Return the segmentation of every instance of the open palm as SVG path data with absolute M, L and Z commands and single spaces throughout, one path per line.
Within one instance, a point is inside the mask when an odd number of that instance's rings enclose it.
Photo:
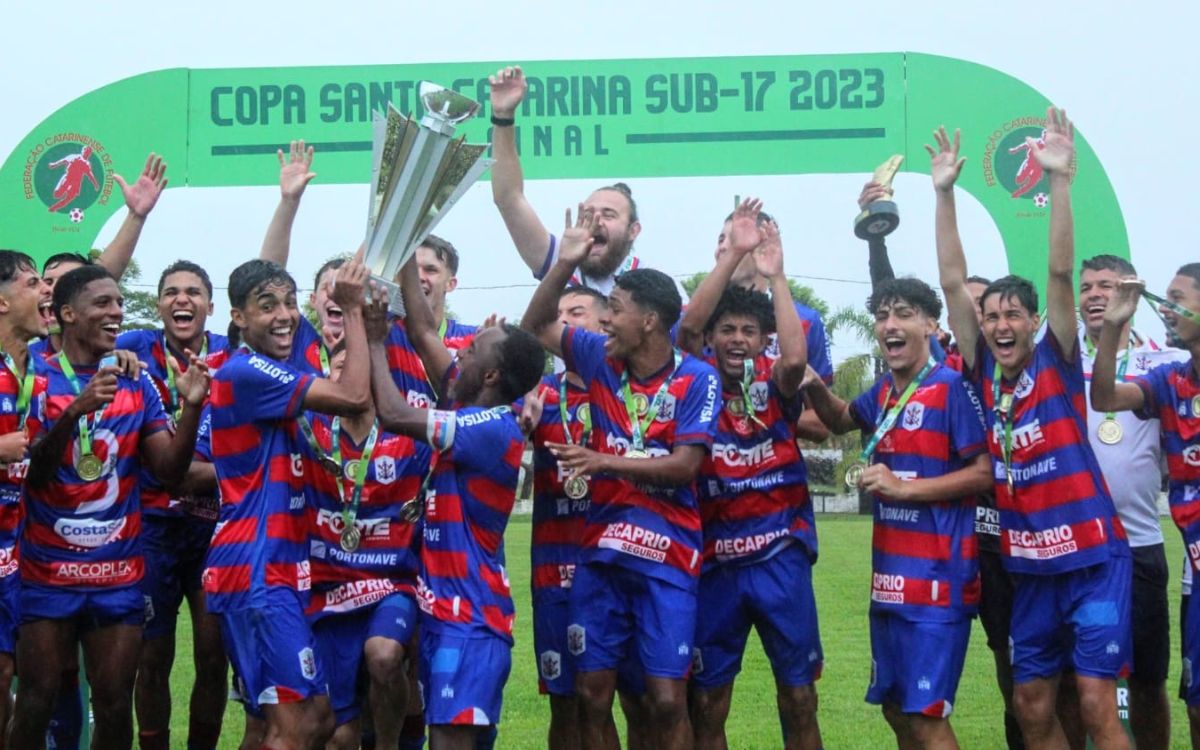
M 1050 107 L 1047 111 L 1045 134 L 1040 144 L 1032 139 L 1026 139 L 1031 151 L 1045 171 L 1053 173 L 1064 173 L 1069 170 L 1075 154 L 1073 139 L 1073 125 L 1066 116 L 1065 110 Z

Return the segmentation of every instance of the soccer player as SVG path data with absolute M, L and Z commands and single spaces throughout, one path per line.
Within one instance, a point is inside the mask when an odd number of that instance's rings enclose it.
M 1159 309 L 1174 337 L 1190 356 L 1187 360 L 1170 362 L 1137 376 L 1130 383 L 1121 375 L 1120 350 L 1129 348 L 1129 324 L 1145 285 L 1133 279 L 1116 281 L 1116 291 L 1108 295 L 1095 354 L 1090 395 L 1093 409 L 1104 414 L 1131 411 L 1148 425 L 1158 425 L 1162 451 L 1166 454 L 1169 477 L 1168 498 L 1173 519 L 1181 531 L 1192 571 L 1200 564 L 1200 525 L 1194 488 L 1200 480 L 1197 458 L 1200 430 L 1200 373 L 1197 369 L 1200 338 L 1200 264 L 1192 263 L 1181 266 L 1167 288 L 1166 301 Z M 1200 615 L 1195 609 L 1200 597 L 1187 596 L 1187 609 L 1182 614 L 1185 695 L 1194 747 L 1200 747 L 1196 740 L 1200 727 L 1200 682 L 1195 677 L 1195 665 L 1200 663 Z
M 576 690 L 583 708 L 582 741 L 585 748 L 605 747 L 604 726 L 612 704 L 618 667 L 627 652 L 635 653 L 644 670 L 652 746 L 662 748 L 692 747 L 686 702 L 686 682 L 694 634 L 702 542 L 694 481 L 713 440 L 719 387 L 712 367 L 673 348 L 669 333 L 680 314 L 680 300 L 670 277 L 651 269 L 636 269 L 620 275 L 609 297 L 610 316 L 603 336 L 565 325 L 557 319 L 556 300 L 591 250 L 598 220 L 593 210 L 580 205 L 579 220 L 572 227 L 569 218 L 556 259 L 531 300 L 521 325 L 537 334 L 547 349 L 563 358 L 568 369 L 577 372 L 588 388 L 593 424 L 592 448 L 571 444 L 552 445 L 568 481 L 589 476 L 593 491 L 572 588 L 568 648 L 577 660 Z
M 18 648 L 18 662 L 38 667 L 22 670 L 12 737 L 14 747 L 41 746 L 64 670 L 77 642 L 81 640 L 92 680 L 96 747 L 128 747 L 132 741 L 131 705 L 144 612 L 140 583 L 145 565 L 140 542 L 141 512 L 137 478 L 144 463 L 166 484 L 182 479 L 191 461 L 201 405 L 208 394 L 208 369 L 194 357 L 186 373 L 175 373 L 182 407 L 173 435 L 160 399 L 149 378 L 130 379 L 103 361 L 112 350 L 123 318 L 122 299 L 116 282 L 102 266 L 85 266 L 62 276 L 54 289 L 53 310 L 62 328 L 62 348 L 57 355 L 37 363 L 48 379 L 45 403 L 33 407 L 41 432 L 34 438 L 25 490 L 27 517 L 21 540 L 21 626 Z
M 1115 680 L 1127 672 L 1130 660 L 1130 554 L 1124 531 L 1088 440 L 1083 375 L 1077 338 L 1073 277 L 1074 246 L 1070 183 L 1074 151 L 1072 125 L 1061 110 L 1048 109 L 1045 142 L 1030 151 L 1050 176 L 1051 202 L 1046 334 L 1034 342 L 1039 325 L 1037 290 L 1027 280 L 1011 276 L 994 281 L 982 294 L 982 324 L 966 284 L 967 268 L 956 224 L 953 187 L 965 159 L 958 158 L 958 133 L 952 142 L 942 127 L 935 134 L 937 149 L 928 146 L 936 198 L 936 238 L 941 286 L 966 368 L 985 405 L 1001 530 L 1001 550 L 1015 586 L 1010 639 L 1014 681 L 1014 703 L 1027 748 L 1066 747 L 1068 742 L 1054 711 L 1060 675 L 1067 666 L 1074 666 L 1083 725 L 1097 748 L 1128 748 L 1128 740 L 1117 718 Z
M 294 280 L 277 264 L 255 259 L 239 266 L 231 275 L 229 285 L 235 352 L 214 376 L 212 396 L 212 456 L 221 496 L 220 520 L 212 540 L 203 577 L 209 610 L 220 616 L 223 641 L 251 710 L 260 709 L 266 720 L 265 746 L 280 748 L 302 748 L 325 742 L 334 729 L 323 671 L 304 612 L 311 583 L 306 489 L 312 468 L 304 458 L 307 447 L 298 418 L 306 409 L 343 417 L 359 415 L 369 407 L 369 378 L 366 368 L 349 368 L 339 381 L 316 377 L 289 364 L 300 319 Z M 336 274 L 333 297 L 344 313 L 347 358 L 361 362 L 367 357 L 362 321 L 364 266 L 351 262 Z
M 219 740 L 226 695 L 226 664 L 217 618 L 207 612 L 200 579 L 208 547 L 218 515 L 219 501 L 215 495 L 187 494 L 175 497 L 147 471 L 141 472 L 142 538 L 147 564 L 142 584 L 147 614 L 135 693 L 140 745 L 143 749 L 168 748 L 171 706 L 170 673 L 174 661 L 176 622 L 180 605 L 186 598 L 191 615 L 195 677 L 189 711 L 189 745 L 200 748 L 214 748 Z M 228 357 L 226 337 L 206 331 L 206 320 L 212 312 L 212 284 L 204 268 L 183 259 L 168 266 L 159 277 L 157 310 L 163 328 L 127 331 L 117 338 L 117 348 L 133 352 L 145 364 L 171 419 L 181 406 L 174 372 L 168 365 L 169 356 L 182 364 L 187 350 L 195 353 L 214 372 Z
M 396 748 L 408 701 L 408 678 L 404 665 L 416 636 L 417 608 L 415 597 L 418 565 L 415 526 L 400 519 L 403 504 L 417 496 L 431 459 L 428 448 L 406 437 L 383 431 L 372 408 L 360 415 L 346 418 L 307 413 L 318 454 L 309 457 L 312 462 L 310 545 L 313 591 L 308 610 L 320 660 L 325 666 L 337 728 L 327 748 L 357 748 L 360 740 L 360 671 L 368 674 L 375 743 L 379 748 Z M 331 351 L 331 377 L 339 380 L 345 370 L 345 342 L 339 341 Z
M 823 660 L 812 582 L 812 566 L 817 554 L 815 521 L 809 500 L 805 464 L 796 444 L 798 418 L 803 408 L 800 386 L 808 364 L 805 325 L 790 295 L 777 226 L 759 222 L 761 203 L 746 199 L 734 212 L 721 238 L 727 250 L 718 255 L 716 267 L 698 287 L 680 324 L 678 340 L 683 348 L 699 355 L 706 344 L 722 382 L 722 404 L 712 451 L 705 459 L 698 484 L 704 539 L 704 562 L 699 588 L 695 654 L 692 681 L 692 718 L 698 748 L 726 748 L 725 723 L 751 626 L 758 631 L 772 665 L 786 748 L 820 749 L 815 682 L 820 676 Z M 754 274 L 767 280 L 772 296 L 728 281 L 750 259 Z M 769 352 L 771 337 L 778 341 L 774 352 Z
M 930 341 L 942 309 L 935 291 L 918 279 L 904 278 L 880 282 L 867 304 L 874 318 L 876 339 L 889 369 L 873 387 L 848 404 L 835 397 L 817 377 L 807 387 L 810 402 L 835 434 L 857 429 L 870 436 L 862 453 L 866 462 L 850 469 L 859 475 L 857 485 L 874 496 L 871 605 L 872 682 L 866 700 L 881 705 L 901 748 L 943 748 L 958 747 L 949 720 L 965 657 L 971 624 L 979 599 L 973 496 L 989 488 L 991 468 L 977 396 L 962 375 L 931 358 Z
M 50 290 L 38 276 L 35 262 L 28 256 L 15 250 L 0 250 L 0 352 L 4 353 L 0 372 L 0 464 L 4 464 L 0 476 L 0 727 L 7 727 L 11 711 L 11 688 L 19 622 L 20 581 L 18 540 L 22 518 L 21 496 L 23 481 L 28 468 L 28 433 L 37 431 L 37 426 L 26 424 L 33 402 L 42 398 L 46 388 L 46 378 L 37 376 L 28 356 L 27 341 L 47 334 L 47 327 L 42 311 L 50 296 Z
M 446 373 L 438 382 L 451 410 L 413 408 L 393 381 L 386 343 L 392 325 L 386 316 L 386 295 L 376 289 L 369 320 L 372 388 L 381 428 L 429 443 L 436 454 L 430 486 L 415 502 L 424 515 L 418 603 L 422 611 L 420 658 L 426 717 L 432 750 L 468 749 L 489 738 L 500 717 L 503 687 L 510 671 L 514 610 L 503 562 L 503 534 L 513 507 L 525 438 L 510 405 L 536 386 L 546 359 L 541 346 L 526 332 L 509 325 L 482 328 L 454 361 L 434 323 L 434 316 L 419 289 L 417 270 L 411 260 L 400 273 L 409 333 L 428 373 Z

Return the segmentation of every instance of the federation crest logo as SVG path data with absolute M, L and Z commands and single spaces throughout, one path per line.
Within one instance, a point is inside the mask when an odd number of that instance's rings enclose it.
M 1012 199 L 1021 201 L 1021 215 L 1043 216 L 1050 202 L 1048 177 L 1032 151 L 1045 143 L 1045 118 L 1035 116 L 1026 116 L 1011 120 L 999 126 L 989 134 L 984 150 L 983 167 L 985 184 L 989 187 L 999 186 L 1008 192 Z M 1073 177 L 1076 166 L 1072 164 L 1071 172 Z M 1032 138 L 1032 147 L 1027 140 Z M 1034 210 L 1028 210 L 1031 203 Z
M 543 679 L 550 681 L 557 679 L 561 674 L 561 656 L 558 652 L 550 650 L 542 653 L 539 660 L 540 669 Z
M 916 431 L 922 426 L 925 408 L 923 403 L 910 403 L 906 405 L 901 421 L 902 428 L 908 431 Z
M 573 624 L 568 627 L 567 632 L 568 650 L 573 656 L 578 656 L 586 651 L 586 632 L 583 626 L 577 624 Z
M 87 208 L 95 204 L 106 205 L 113 189 L 112 159 L 102 143 L 85 134 L 74 132 L 49 135 L 34 146 L 27 155 L 22 189 L 26 200 L 38 200 L 45 205 L 49 213 L 62 214 L 72 223 L 79 224 L 85 220 Z

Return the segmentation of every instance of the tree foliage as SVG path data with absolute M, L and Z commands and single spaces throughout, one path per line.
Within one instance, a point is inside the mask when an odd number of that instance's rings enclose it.
M 141 271 L 136 259 L 131 259 L 129 264 L 119 282 L 119 287 L 124 299 L 124 317 L 123 326 L 125 330 L 138 329 L 152 329 L 158 327 L 160 319 L 157 309 L 157 293 L 145 289 L 141 282 Z

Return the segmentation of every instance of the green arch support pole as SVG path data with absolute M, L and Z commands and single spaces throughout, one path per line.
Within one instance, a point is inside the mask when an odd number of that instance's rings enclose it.
M 997 224 L 1012 272 L 1028 276 L 1044 288 L 1049 189 L 1044 178 L 1022 167 L 1024 136 L 1038 137 L 1048 101 L 1032 87 L 1001 72 L 962 60 L 914 53 L 531 62 L 525 67 L 531 88 L 517 119 L 522 160 L 528 178 L 605 178 L 774 174 L 869 173 L 892 153 L 905 153 L 905 171 L 927 172 L 928 159 L 922 147 L 937 124 L 962 128 L 967 164 L 958 184 L 979 200 Z M 370 112 L 391 102 L 405 112 L 419 112 L 416 83 L 428 78 L 487 103 L 487 77 L 500 62 L 240 69 L 169 69 L 123 79 L 73 100 L 35 126 L 0 167 L 0 189 L 6 212 L 0 224 L 0 246 L 20 248 L 41 259 L 53 252 L 89 248 L 104 221 L 123 204 L 111 174 L 136 175 L 149 151 L 161 153 L 170 164 L 170 187 L 272 185 L 278 179 L 272 153 L 293 138 L 304 138 L 321 152 L 322 183 L 364 183 L 369 179 Z M 1089 217 L 1075 225 L 1081 251 L 1099 250 L 1129 257 L 1128 240 L 1117 198 L 1100 162 L 1084 137 L 1077 136 L 1077 179 L 1073 195 L 1077 214 Z M 469 141 L 486 141 L 490 126 L 487 107 L 464 129 Z

